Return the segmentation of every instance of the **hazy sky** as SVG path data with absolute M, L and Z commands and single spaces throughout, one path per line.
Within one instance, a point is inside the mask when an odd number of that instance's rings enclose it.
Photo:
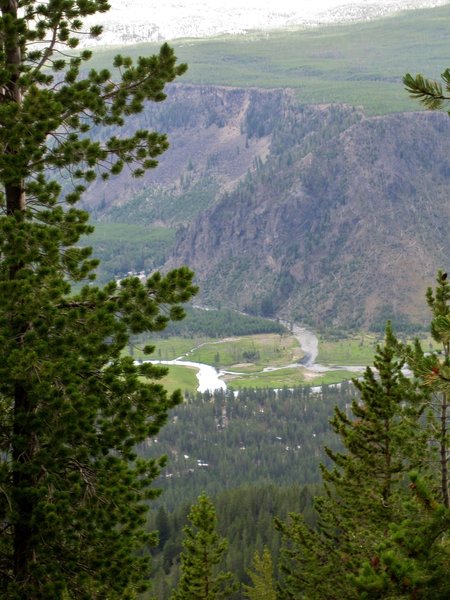
M 316 14 L 340 7 L 356 5 L 369 7 L 374 6 L 393 9 L 429 7 L 448 4 L 450 0 L 166 0 L 162 3 L 158 0 L 109 0 L 114 13 L 117 9 L 124 14 L 129 11 L 135 16 L 133 9 L 153 12 L 154 20 L 158 20 L 158 14 L 164 14 L 167 10 L 174 11 L 178 10 L 183 13 L 188 10 L 195 14 L 202 7 L 211 10 L 217 10 L 221 12 L 228 10 L 235 12 L 247 10 L 278 13 L 283 11 L 299 13 Z
M 126 43 L 128 34 L 129 43 L 141 34 L 144 39 L 172 39 L 182 37 L 205 37 L 222 33 L 242 33 L 250 30 L 273 29 L 370 19 L 386 15 L 400 10 L 438 6 L 450 3 L 450 0 L 163 0 L 109 0 L 112 8 L 107 14 L 93 16 L 93 22 L 102 22 L 105 28 L 104 43 L 113 42 L 119 34 Z
M 231 12 L 237 14 L 247 12 L 259 12 L 268 14 L 293 13 L 300 15 L 317 15 L 337 8 L 356 6 L 370 8 L 375 7 L 388 10 L 396 10 L 435 6 L 448 4 L 450 0 L 166 0 L 162 3 L 158 0 L 109 0 L 112 8 L 110 14 L 118 13 L 122 14 L 124 19 L 141 17 L 150 18 L 156 22 L 168 12 L 182 16 L 187 14 L 198 15 L 200 11 L 204 10 L 223 14 Z

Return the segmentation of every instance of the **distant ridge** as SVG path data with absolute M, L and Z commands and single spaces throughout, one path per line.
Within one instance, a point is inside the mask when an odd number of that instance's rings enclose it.
M 270 0 L 256 0 L 242 3 L 234 0 L 224 3 L 217 0 L 195 0 L 161 3 L 154 0 L 110 0 L 111 10 L 100 17 L 105 32 L 98 41 L 86 39 L 83 45 L 120 46 L 146 42 L 158 42 L 183 38 L 205 38 L 226 34 L 244 34 L 250 31 L 261 31 L 287 29 L 372 20 L 402 11 L 433 7 L 448 4 L 448 0 L 373 0 L 369 3 L 362 0 L 325 0 L 314 2 L 307 0 L 281 0 L 275 3 Z M 92 18 L 92 22 L 99 22 L 99 17 Z
M 170 89 L 170 100 L 150 110 L 132 124 L 168 131 L 172 145 L 156 170 L 142 179 L 132 179 L 125 170 L 110 187 L 100 181 L 92 186 L 84 201 L 98 222 L 147 225 L 149 243 L 155 226 L 173 232 L 165 243 L 168 267 L 185 263 L 194 269 L 201 289 L 199 302 L 212 306 L 226 306 L 265 316 L 281 316 L 318 327 L 333 326 L 382 328 L 387 317 L 403 328 L 412 328 L 426 322 L 428 313 L 424 299 L 425 287 L 433 284 L 436 268 L 449 269 L 450 243 L 447 226 L 450 221 L 450 118 L 442 113 L 401 113 L 368 118 L 360 108 L 336 104 L 300 105 L 291 91 L 178 85 Z M 143 269 L 156 256 L 151 246 L 140 243 L 136 250 Z M 120 264 L 117 252 L 111 256 L 110 264 Z
M 200 300 L 211 305 L 219 304 L 265 316 L 282 315 L 314 326 L 383 329 L 386 319 L 392 319 L 397 328 L 412 330 L 426 322 L 428 314 L 424 296 L 427 285 L 433 285 L 436 269 L 449 269 L 450 243 L 447 226 L 450 221 L 450 169 L 447 162 L 450 151 L 450 120 L 447 115 L 435 113 L 407 113 L 369 118 L 354 108 L 335 105 L 298 107 L 288 103 L 271 133 L 270 153 L 238 186 L 200 214 L 179 235 L 169 265 L 185 263 L 194 268 L 201 291 Z M 260 111 L 268 110 L 261 99 Z

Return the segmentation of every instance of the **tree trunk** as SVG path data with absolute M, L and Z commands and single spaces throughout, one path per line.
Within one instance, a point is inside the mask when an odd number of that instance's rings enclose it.
M 449 492 L 448 485 L 448 426 L 447 422 L 448 396 L 446 392 L 442 393 L 440 421 L 440 455 L 441 477 L 441 487 L 443 502 L 446 508 L 450 508 Z
M 14 559 L 14 580 L 20 585 L 30 581 L 31 577 L 30 567 L 33 561 L 33 518 L 34 504 L 32 490 L 37 484 L 36 475 L 30 467 L 37 448 L 37 441 L 34 434 L 30 429 L 30 416 L 32 416 L 32 410 L 27 392 L 20 384 L 16 384 L 14 402 L 14 416 L 12 457 L 14 465 L 12 475 L 14 491 L 13 499 L 15 512 L 13 549 Z
M 32 424 L 33 409 L 27 391 L 21 382 L 16 382 L 14 388 L 14 416 L 12 449 L 13 471 L 12 469 L 14 516 L 13 552 L 14 560 L 14 579 L 18 585 L 29 583 L 32 575 L 30 569 L 33 559 L 33 524 L 34 500 L 31 491 L 36 485 L 36 477 L 31 464 L 36 453 L 37 443 Z M 0 99 L 4 102 L 22 103 L 22 94 L 19 83 L 20 69 L 22 62 L 22 53 L 19 36 L 16 28 L 18 5 L 17 0 L 2 0 L 1 11 L 4 17 L 9 16 L 12 24 L 3 41 L 3 47 L 5 55 L 5 62 L 9 69 L 10 75 L 9 79 L 3 87 Z M 16 181 L 12 178 L 4 187 L 7 215 L 16 216 L 19 222 L 26 208 L 24 178 L 24 174 L 19 172 Z M 11 316 L 11 329 L 19 345 L 26 326 L 19 315 Z M 16 278 L 23 265 L 19 263 L 11 266 L 9 276 L 12 281 Z M 12 156 L 16 155 L 16 148 L 6 145 L 2 151 Z

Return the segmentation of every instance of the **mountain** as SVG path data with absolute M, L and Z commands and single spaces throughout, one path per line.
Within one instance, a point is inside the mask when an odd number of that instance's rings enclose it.
M 267 316 L 283 315 L 317 326 L 382 327 L 388 317 L 404 328 L 423 322 L 427 313 L 423 297 L 426 286 L 432 284 L 435 269 L 447 266 L 450 246 L 446 224 L 450 216 L 449 187 L 450 120 L 444 114 L 408 113 L 367 118 L 359 109 L 336 105 L 299 106 L 286 91 L 280 100 L 263 94 L 246 118 L 246 132 L 250 145 L 264 142 L 270 146 L 267 156 L 259 159 L 234 190 L 226 192 L 179 233 L 169 264 L 188 263 L 196 272 L 203 303 L 224 305 Z
M 103 15 L 87 19 L 88 23 L 102 23 L 105 31 L 99 40 L 86 39 L 83 45 L 127 45 L 145 42 L 158 42 L 180 38 L 203 38 L 226 34 L 243 34 L 254 31 L 309 27 L 326 24 L 361 21 L 378 18 L 405 10 L 438 6 L 449 3 L 445 0 L 372 0 L 368 2 L 363 0 L 323 0 L 312 3 L 307 0 L 284 0 L 274 3 L 270 0 L 250 0 L 245 3 L 232 0 L 225 3 L 218 0 L 181 0 L 163 3 L 152 0 L 110 0 L 111 10 Z
M 187 223 L 192 217 L 212 203 L 227 190 L 232 190 L 254 165 L 256 160 L 263 160 L 269 152 L 270 138 L 274 118 L 279 118 L 278 109 L 287 93 L 280 90 L 262 90 L 183 85 L 168 86 L 168 99 L 162 103 L 150 105 L 144 113 L 130 118 L 128 125 L 130 134 L 139 128 L 153 129 L 166 132 L 170 141 L 170 148 L 161 156 L 157 169 L 147 172 L 143 178 L 133 179 L 126 169 L 114 179 L 114 184 L 98 180 L 90 188 L 85 197 L 85 203 L 97 221 L 128 223 L 149 223 L 173 227 Z M 248 121 L 260 114 L 263 105 L 277 108 L 273 116 L 267 114 L 266 123 L 256 125 L 267 130 L 267 134 L 254 137 L 251 144 L 248 139 Z
M 449 190 L 450 120 L 444 113 L 405 113 L 368 117 L 362 109 L 338 104 L 302 105 L 290 90 L 240 89 L 182 84 L 171 86 L 167 102 L 153 106 L 133 121 L 132 128 L 143 126 L 167 131 L 172 144 L 155 170 L 142 179 L 132 180 L 125 171 L 114 182 L 114 187 L 99 181 L 90 188 L 84 204 L 101 223 L 139 224 L 147 227 L 149 241 L 155 226 L 172 232 L 165 259 L 166 268 L 184 263 L 195 269 L 202 303 L 230 307 L 265 316 L 281 315 L 319 327 L 333 326 L 382 328 L 388 317 L 403 328 L 411 328 L 426 322 L 425 288 L 432 284 L 436 268 L 447 268 L 450 245 L 446 224 L 450 216 Z M 140 253 L 153 254 L 151 243 L 139 247 Z

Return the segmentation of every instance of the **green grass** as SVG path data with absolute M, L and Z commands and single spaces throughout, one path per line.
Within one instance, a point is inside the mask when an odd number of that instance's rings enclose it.
M 155 351 L 150 355 L 145 355 L 139 346 L 133 348 L 133 354 L 134 358 L 139 359 L 169 360 L 173 360 L 179 357 L 184 357 L 193 348 L 198 345 L 205 342 L 207 338 L 195 338 L 195 339 L 179 337 L 172 337 L 165 339 L 149 340 L 149 345 L 155 346 Z M 194 360 L 190 355 L 185 360 Z
M 319 341 L 319 353 L 316 362 L 326 365 L 342 365 L 357 366 L 372 365 L 377 344 L 382 343 L 384 337 L 371 333 L 363 332 L 345 339 L 331 341 L 321 338 Z M 432 340 L 431 336 L 422 337 L 421 342 L 424 350 L 429 351 L 433 349 L 439 349 L 439 346 Z M 398 338 L 404 343 L 412 343 L 415 336 L 406 338 Z
M 171 393 L 177 389 L 179 389 L 183 392 L 187 391 L 191 393 L 195 393 L 198 387 L 198 381 L 196 376 L 197 372 L 196 368 L 185 367 L 177 365 L 168 365 L 169 372 L 168 375 L 159 381 Z
M 88 243 L 96 244 L 104 242 L 129 242 L 135 244 L 144 243 L 168 243 L 173 241 L 175 234 L 174 230 L 162 227 L 152 227 L 148 225 L 123 223 L 114 223 L 92 222 L 95 228 L 95 232 L 87 238 Z
M 133 351 L 134 358 L 152 358 L 158 360 L 172 360 L 178 357 L 240 373 L 224 375 L 224 380 L 229 387 L 236 389 L 241 387 L 258 388 L 273 388 L 292 387 L 300 385 L 315 386 L 334 384 L 357 377 L 359 373 L 343 370 L 332 370 L 326 373 L 316 374 L 307 371 L 301 366 L 263 372 L 264 367 L 269 366 L 275 367 L 295 363 L 302 355 L 296 338 L 289 335 L 267 334 L 220 339 L 200 338 L 193 339 L 176 337 L 156 341 L 154 353 L 149 357 L 136 347 Z M 332 340 L 320 339 L 317 362 L 326 365 L 352 365 L 363 366 L 373 364 L 376 345 L 382 341 L 381 336 L 372 333 L 362 332 L 341 340 Z M 169 376 L 163 380 L 163 384 L 171 391 L 178 389 L 194 392 L 198 386 L 195 369 L 176 365 L 171 367 Z M 247 351 L 259 351 L 260 357 L 252 363 L 243 363 L 243 353 Z M 436 347 L 430 337 L 424 337 L 421 342 L 425 352 Z M 404 343 L 413 339 L 403 339 Z M 192 351 L 196 346 L 202 346 Z
M 374 357 L 376 344 L 380 341 L 379 337 L 372 334 L 362 333 L 354 337 L 335 341 L 319 340 L 319 354 L 317 360 L 318 363 L 327 365 L 331 364 L 338 365 L 367 365 L 372 363 Z
M 189 71 L 183 78 L 184 82 L 235 86 L 282 87 L 293 88 L 302 102 L 340 102 L 364 106 L 369 115 L 418 109 L 418 104 L 409 98 L 402 88 L 401 79 L 406 72 L 421 72 L 431 77 L 438 77 L 447 66 L 450 37 L 450 5 L 437 8 L 412 11 L 376 21 L 285 32 L 276 32 L 243 36 L 232 36 L 203 40 L 176 40 L 173 45 L 180 61 L 189 63 Z M 126 54 L 136 56 L 157 52 L 158 44 L 142 44 L 126 48 Z M 93 65 L 100 67 L 109 64 L 118 50 L 96 50 Z
M 260 370 L 265 366 L 274 366 L 286 364 L 299 360 L 302 355 L 297 339 L 290 335 L 261 334 L 257 335 L 226 339 L 219 342 L 209 342 L 188 355 L 190 360 L 227 368 L 239 365 L 239 370 Z M 245 357 L 245 353 L 258 353 L 254 359 Z
M 290 335 L 268 334 L 257 334 L 259 335 L 244 336 L 222 339 L 199 337 L 195 338 L 171 337 L 166 339 L 152 340 L 148 343 L 156 347 L 154 353 L 149 356 L 144 354 L 139 346 L 133 348 L 133 355 L 135 359 L 149 358 L 157 360 L 172 360 L 179 357 L 183 359 L 206 364 L 217 367 L 226 368 L 239 365 L 239 370 L 254 371 L 259 371 L 266 366 L 273 366 L 282 365 L 298 361 L 303 356 L 296 338 Z M 259 352 L 259 358 L 247 363 L 244 356 L 244 352 Z
M 350 380 L 350 379 L 359 377 L 359 374 L 353 372 L 341 370 L 331 371 L 319 375 L 315 378 L 309 381 L 308 385 L 314 386 L 318 386 L 334 384 L 339 383 Z
M 301 367 L 296 368 L 282 369 L 276 371 L 272 371 L 250 375 L 245 377 L 239 376 L 227 375 L 224 379 L 229 387 L 235 389 L 244 387 L 251 388 L 272 388 L 279 389 L 285 387 L 292 387 L 301 385 L 312 386 L 318 386 L 337 383 L 351 379 L 358 374 L 346 371 L 331 371 L 312 377 L 305 377 L 305 370 Z
M 304 384 L 303 369 L 299 367 L 297 368 L 281 369 L 277 371 L 272 371 L 245 376 L 246 377 L 230 375 L 225 376 L 224 379 L 229 387 L 235 389 L 244 387 L 253 388 L 273 388 L 292 387 Z

